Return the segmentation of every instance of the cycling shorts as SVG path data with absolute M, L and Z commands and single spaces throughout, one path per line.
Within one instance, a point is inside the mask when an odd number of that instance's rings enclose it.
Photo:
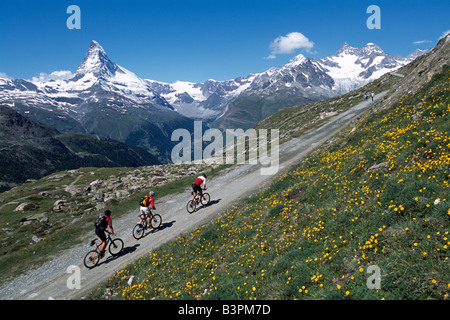
M 106 241 L 106 237 L 107 238 L 104 230 L 97 228 L 95 230 L 96 235 L 102 240 L 100 241 Z
M 149 208 L 144 206 L 141 206 L 140 209 L 140 214 L 143 215 L 144 215 L 148 216 L 150 212 Z
M 192 187 L 195 192 L 202 192 L 201 186 L 200 185 L 192 184 Z

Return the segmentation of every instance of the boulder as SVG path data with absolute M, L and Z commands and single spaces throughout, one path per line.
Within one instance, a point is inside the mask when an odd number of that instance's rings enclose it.
M 34 204 L 24 202 L 26 203 L 21 203 L 20 205 L 16 207 L 14 211 L 16 212 L 19 211 L 28 211 L 33 210 L 37 208 L 38 208 L 38 206 Z
M 389 161 L 385 162 L 384 162 L 370 166 L 368 169 L 368 171 L 371 171 L 379 169 L 385 167 L 389 165 Z
M 66 210 L 69 202 L 66 200 L 57 200 L 54 204 L 52 209 L 54 213 L 55 212 L 62 212 Z
M 39 237 L 35 235 L 32 236 L 32 241 L 36 243 L 37 243 L 43 240 L 43 238 L 41 237 Z
M 74 195 L 88 192 L 88 190 L 89 188 L 84 185 L 75 185 L 73 186 L 68 186 L 64 189 L 65 191 L 70 193 L 72 197 Z
M 49 222 L 49 220 L 45 213 L 40 213 L 38 214 L 32 215 L 21 219 L 20 222 L 21 226 L 24 226 L 29 225 L 34 222 L 38 222 L 37 221 L 43 224 L 48 224 Z

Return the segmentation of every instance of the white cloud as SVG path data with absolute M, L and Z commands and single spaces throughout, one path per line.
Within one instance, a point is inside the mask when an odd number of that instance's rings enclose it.
M 430 40 L 421 40 L 417 41 L 415 41 L 412 43 L 416 45 L 420 44 L 431 43 L 433 42 Z
M 310 41 L 306 36 L 299 32 L 291 32 L 284 36 L 280 36 L 275 39 L 270 45 L 271 53 L 268 57 L 265 57 L 265 59 L 274 59 L 277 54 L 289 54 L 293 53 L 296 49 L 304 49 L 309 52 L 314 47 L 314 42 Z
M 70 71 L 66 70 L 62 70 L 60 71 L 55 71 L 50 74 L 45 73 L 41 73 L 40 72 L 39 77 L 32 77 L 32 81 L 35 82 L 43 82 L 53 80 L 66 80 L 71 78 L 75 75 Z
M 263 58 L 266 59 L 274 59 L 277 57 L 275 55 L 271 54 L 268 56 Z
M 7 79 L 12 79 L 12 77 L 8 76 L 6 73 L 2 72 L 0 72 L 0 78 Z

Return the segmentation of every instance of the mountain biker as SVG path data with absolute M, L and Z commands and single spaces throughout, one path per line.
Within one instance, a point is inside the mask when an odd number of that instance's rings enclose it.
M 150 207 L 154 210 L 156 210 L 154 203 L 154 198 L 152 197 L 156 194 L 154 193 L 156 192 L 150 191 L 148 195 L 143 198 L 140 205 L 140 210 L 141 218 L 138 224 L 142 223 L 143 219 L 147 216 L 147 227 L 151 226 L 150 225 L 150 220 L 151 212 L 149 207 Z
M 192 200 L 194 200 L 197 193 L 198 191 L 200 194 L 200 198 L 201 200 L 203 196 L 202 189 L 201 185 L 203 184 L 203 189 L 206 190 L 206 177 L 207 177 L 206 173 L 202 173 L 202 175 L 197 177 L 193 184 L 192 183 L 193 195 Z
M 113 227 L 112 228 L 111 212 L 110 210 L 106 210 L 103 215 L 100 215 L 97 220 L 95 224 L 95 231 L 96 235 L 101 239 L 100 248 L 101 256 L 103 256 L 105 252 L 106 246 L 106 236 L 105 231 L 107 227 L 109 227 L 114 237 L 115 233 Z

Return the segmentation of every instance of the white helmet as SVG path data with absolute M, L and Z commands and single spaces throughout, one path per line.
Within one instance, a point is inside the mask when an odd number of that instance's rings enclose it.
M 155 194 L 155 192 L 151 191 L 149 193 L 150 196 L 154 196 Z

